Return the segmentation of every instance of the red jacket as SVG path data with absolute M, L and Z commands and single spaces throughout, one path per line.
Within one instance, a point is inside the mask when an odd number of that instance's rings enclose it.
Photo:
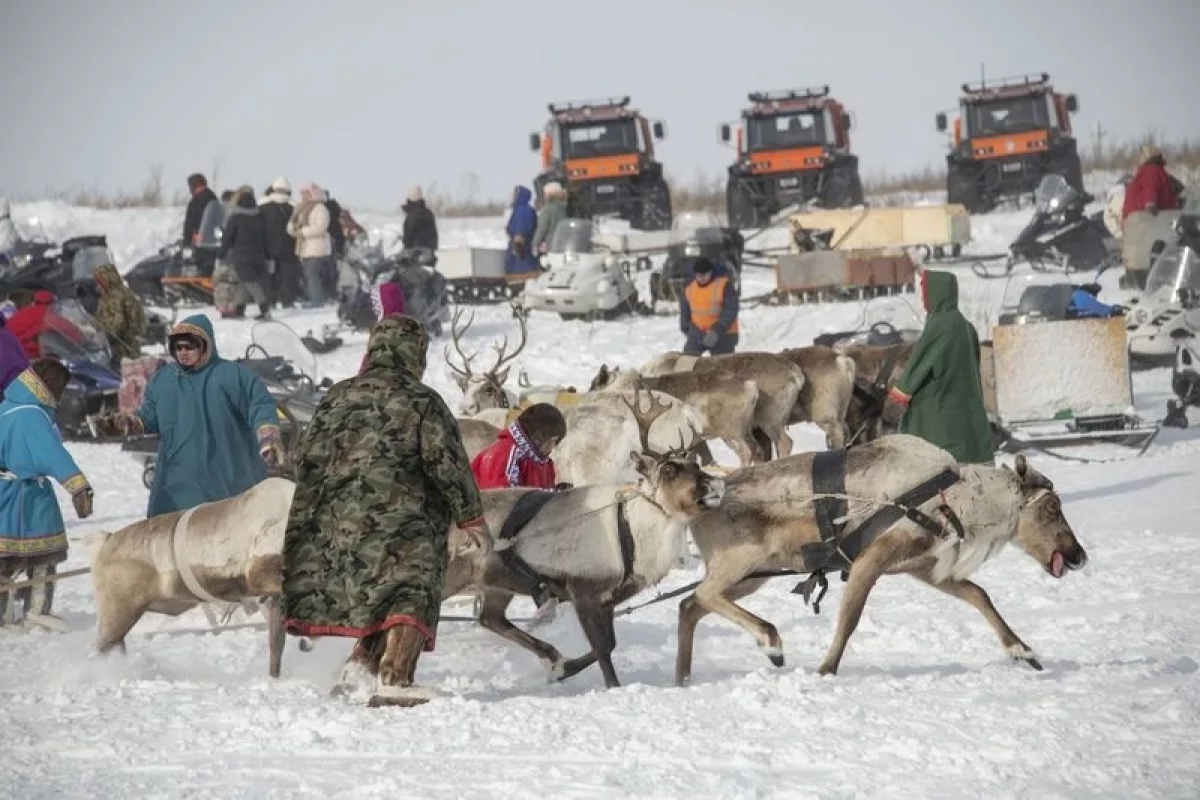
M 34 300 L 32 304 L 18 310 L 8 321 L 7 328 L 19 341 L 26 355 L 31 361 L 40 357 L 40 336 L 46 327 L 51 307 L 57 299 L 53 293 L 44 290 L 40 290 L 34 293 Z
M 1145 210 L 1146 206 L 1152 203 L 1161 211 L 1178 209 L 1178 197 L 1172 184 L 1172 179 L 1162 163 L 1152 160 L 1141 165 L 1127 186 L 1122 213 L 1123 220 L 1133 213 Z
M 500 432 L 495 442 L 472 459 L 471 468 L 480 490 L 520 487 L 552 489 L 556 486 L 556 472 L 552 459 L 538 457 L 530 445 L 519 445 L 513 434 L 514 428 L 523 441 L 525 436 L 515 424 Z

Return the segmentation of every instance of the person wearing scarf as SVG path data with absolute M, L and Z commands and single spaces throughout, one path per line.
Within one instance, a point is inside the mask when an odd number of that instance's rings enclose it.
M 480 490 L 520 487 L 547 489 L 557 489 L 555 466 L 550 454 L 566 432 L 565 419 L 554 405 L 539 403 L 527 407 L 510 426 L 500 431 L 495 442 L 475 456 L 470 465 Z

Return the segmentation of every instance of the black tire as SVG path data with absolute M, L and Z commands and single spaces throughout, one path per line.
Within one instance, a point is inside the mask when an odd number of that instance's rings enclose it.
M 861 179 L 858 173 L 857 161 L 848 161 L 836 165 L 827 172 L 821 188 L 821 206 L 828 209 L 845 208 L 862 205 L 864 200 Z
M 761 228 L 765 223 L 768 216 L 756 203 L 754 193 L 749 182 L 736 178 L 730 178 L 727 183 L 726 200 L 729 225 L 738 230 Z
M 985 213 L 991 209 L 991 205 L 984 199 L 980 190 L 980 183 L 975 174 L 968 169 L 955 163 L 949 163 L 947 171 L 947 204 L 962 204 L 970 214 L 976 214 Z
M 663 179 L 659 178 L 646 186 L 643 195 L 638 227 L 644 231 L 656 231 L 669 229 L 672 222 L 672 209 L 669 188 Z

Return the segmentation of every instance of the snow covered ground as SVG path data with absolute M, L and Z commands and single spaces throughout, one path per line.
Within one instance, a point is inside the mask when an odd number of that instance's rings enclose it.
M 0 635 L 0 796 L 19 798 L 66 797 L 746 797 L 1034 797 L 1200 797 L 1200 547 L 1192 522 L 1200 515 L 1200 434 L 1167 429 L 1141 459 L 1087 465 L 1032 456 L 1062 493 L 1068 518 L 1091 556 L 1087 568 L 1056 582 L 1016 550 L 1007 551 L 977 575 L 1013 628 L 1040 653 L 1045 672 L 1011 664 L 976 611 L 905 578 L 886 578 L 874 592 L 837 678 L 814 675 L 832 637 L 839 593 L 836 579 L 818 617 L 780 579 L 744 604 L 779 626 L 788 666 L 773 669 L 742 630 L 710 617 L 700 627 L 692 687 L 673 687 L 676 601 L 660 603 L 618 620 L 615 665 L 625 686 L 606 692 L 596 669 L 551 686 L 532 656 L 467 623 L 445 622 L 436 652 L 423 658 L 417 677 L 446 696 L 417 709 L 369 709 L 326 698 L 350 643 L 325 639 L 305 655 L 289 640 L 282 680 L 266 678 L 266 635 L 249 629 L 204 636 L 150 637 L 156 631 L 206 626 L 200 610 L 175 619 L 150 615 L 133 630 L 127 657 L 99 658 L 90 652 L 96 620 L 89 578 L 65 580 L 56 603 L 71 632 Z M 587 385 L 601 363 L 635 365 L 679 343 L 676 319 L 666 316 L 587 324 L 535 314 L 520 362 L 533 382 Z M 916 300 L 910 297 L 870 303 L 745 309 L 741 349 L 773 349 L 810 343 L 814 335 L 880 319 L 915 324 Z M 145 513 L 139 464 L 110 445 L 70 446 L 97 489 L 94 519 L 67 523 L 73 547 L 65 569 L 87 564 L 80 538 L 91 529 L 118 529 Z M 97 212 L 42 203 L 16 207 L 17 216 L 37 215 L 50 236 L 99 230 L 108 234 L 123 271 L 170 239 L 179 222 L 178 212 Z M 1023 210 L 974 219 L 975 252 L 1000 252 L 1028 217 Z M 507 309 L 482 307 L 464 345 L 482 351 L 493 338 L 517 333 Z M 1004 282 L 986 283 L 959 269 L 964 307 L 978 321 L 993 313 Z M 502 220 L 443 221 L 447 244 L 500 244 Z M 1161 418 L 1170 389 L 1167 370 L 1135 375 L 1138 408 L 1149 418 Z M 346 347 L 319 358 L 321 374 L 340 380 L 354 372 L 362 353 L 363 337 L 350 335 Z M 538 633 L 572 655 L 587 646 L 569 609 Z M 456 408 L 461 398 L 441 357 L 442 340 L 435 343 L 426 379 Z M 251 322 L 218 321 L 219 347 L 238 356 L 250 341 Z M 300 333 L 334 320 L 332 312 L 280 313 Z M 793 429 L 801 448 L 822 446 L 814 427 Z M 672 574 L 661 588 L 672 589 L 700 576 L 692 569 Z M 771 286 L 764 271 L 747 276 L 747 295 Z M 362 214 L 368 227 L 397 226 L 396 218 Z M 519 616 L 532 609 L 524 599 L 512 607 Z

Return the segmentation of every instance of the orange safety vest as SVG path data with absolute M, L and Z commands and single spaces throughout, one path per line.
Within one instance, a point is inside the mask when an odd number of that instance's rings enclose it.
M 729 282 L 727 277 L 721 276 L 715 278 L 706 285 L 701 285 L 695 280 L 689 283 L 685 290 L 685 296 L 690 308 L 691 324 L 700 331 L 707 332 L 715 325 L 721 314 L 725 289 Z M 725 333 L 733 334 L 740 332 L 736 318 Z

